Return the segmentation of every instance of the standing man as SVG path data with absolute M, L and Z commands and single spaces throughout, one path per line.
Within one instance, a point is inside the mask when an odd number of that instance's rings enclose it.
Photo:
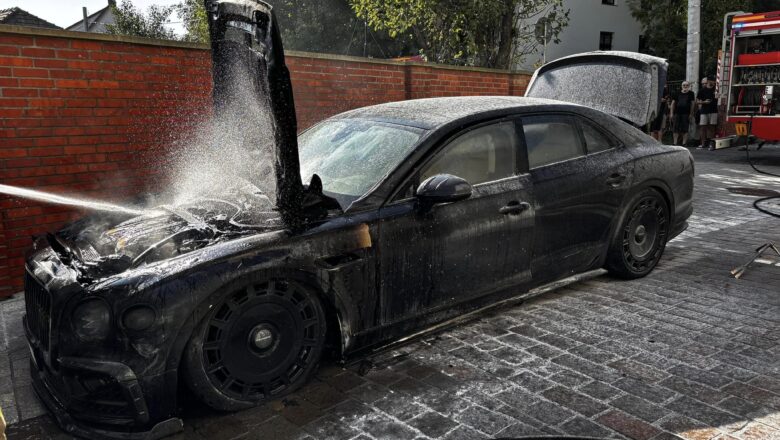
M 673 121 L 673 144 L 685 146 L 688 141 L 688 134 L 690 127 L 690 118 L 694 108 L 695 95 L 690 89 L 690 82 L 684 81 L 681 86 L 681 90 L 676 98 L 673 100 L 671 108 L 671 118 Z M 682 138 L 682 143 L 677 142 Z
M 710 142 L 714 142 L 714 138 L 718 120 L 718 116 L 717 101 L 715 95 L 715 82 L 712 77 L 708 77 L 705 87 L 700 90 L 696 98 L 696 102 L 700 107 L 700 121 L 699 119 L 701 143 L 700 148 L 704 148 L 709 146 Z

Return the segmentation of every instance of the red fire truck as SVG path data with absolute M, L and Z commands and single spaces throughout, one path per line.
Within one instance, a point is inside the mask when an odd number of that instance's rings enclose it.
M 751 134 L 764 141 L 780 141 L 780 78 L 780 11 L 756 14 L 743 14 L 739 13 L 727 15 L 727 22 L 730 18 L 730 36 L 724 46 L 724 72 L 719 72 L 721 77 L 721 90 L 725 93 L 727 123 L 734 123 L 738 135 L 744 135 L 750 122 Z

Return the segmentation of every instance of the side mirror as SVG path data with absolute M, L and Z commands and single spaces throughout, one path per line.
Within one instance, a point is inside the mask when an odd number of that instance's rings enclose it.
M 416 191 L 416 196 L 420 202 L 429 206 L 442 203 L 451 203 L 469 198 L 472 194 L 472 187 L 467 181 L 459 177 L 447 174 L 440 174 L 431 177 L 422 182 Z

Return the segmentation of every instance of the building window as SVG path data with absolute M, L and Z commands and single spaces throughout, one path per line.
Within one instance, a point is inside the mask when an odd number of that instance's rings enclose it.
M 613 38 L 614 32 L 600 32 L 599 50 L 606 50 L 604 51 L 612 50 Z
M 615 6 L 615 0 L 602 0 L 602 4 L 609 5 Z

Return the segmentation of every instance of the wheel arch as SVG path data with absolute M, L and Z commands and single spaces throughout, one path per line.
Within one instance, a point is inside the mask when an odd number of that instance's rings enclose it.
M 169 385 L 168 390 L 173 391 L 177 390 L 181 381 L 180 369 L 187 345 L 198 325 L 211 309 L 212 299 L 219 289 L 227 288 L 247 282 L 275 279 L 284 279 L 296 282 L 313 291 L 321 302 L 326 318 L 326 349 L 332 345 L 335 351 L 334 355 L 338 358 L 342 357 L 344 346 L 344 339 L 342 323 L 346 321 L 344 316 L 345 308 L 337 296 L 327 294 L 315 270 L 300 269 L 260 269 L 231 278 L 222 283 L 218 287 L 200 295 L 184 323 L 179 328 L 174 341 L 171 345 L 166 362 L 166 372 L 169 380 L 175 380 L 176 384 Z
M 612 224 L 608 243 L 612 243 L 615 237 L 619 232 L 620 228 L 630 207 L 626 204 L 637 194 L 646 189 L 653 189 L 659 192 L 666 202 L 670 218 L 670 225 L 673 224 L 674 208 L 673 194 L 670 187 L 663 180 L 656 178 L 652 178 L 644 181 L 638 184 L 633 185 L 624 198 L 624 203 L 621 207 L 620 213 Z M 608 251 L 608 246 L 602 258 L 606 260 L 606 255 Z

